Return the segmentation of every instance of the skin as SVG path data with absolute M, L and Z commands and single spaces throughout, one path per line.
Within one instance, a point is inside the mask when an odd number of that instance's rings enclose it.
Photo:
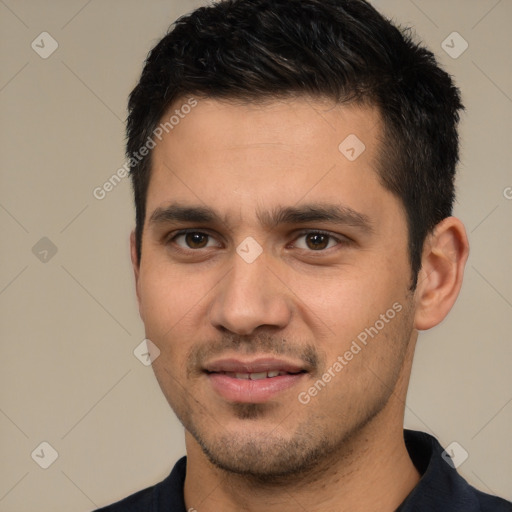
M 440 323 L 453 305 L 460 288 L 469 246 L 460 220 L 450 217 L 438 225 L 425 243 L 417 289 L 412 293 L 405 212 L 399 199 L 381 185 L 376 170 L 382 126 L 378 111 L 369 107 L 338 105 L 318 99 L 299 98 L 248 104 L 203 99 L 154 149 L 140 262 L 137 258 L 133 233 L 131 243 L 138 301 L 147 336 L 161 352 L 152 365 L 164 395 L 186 428 L 187 470 L 184 492 L 187 507 L 202 511 L 332 511 L 395 510 L 421 478 L 408 456 L 403 439 L 404 405 L 418 331 Z M 253 358 L 259 356 L 283 357 L 307 370 L 295 385 L 259 403 L 238 403 L 226 399 L 214 390 L 203 366 L 218 357 Z M 278 223 L 263 222 L 276 208 L 318 205 L 347 208 L 366 224 L 349 219 Z M 349 350 L 353 341 L 398 302 L 402 309 L 332 378 L 332 365 Z M 155 213 L 175 205 L 213 209 L 220 219 L 206 222 L 171 220 Z M 349 134 L 356 134 L 367 149 L 351 162 L 337 148 Z M 254 238 L 263 252 L 250 264 L 236 250 L 248 236 Z M 331 380 L 305 405 L 297 397 L 316 383 L 331 368 Z M 202 234 L 177 236 L 185 228 Z

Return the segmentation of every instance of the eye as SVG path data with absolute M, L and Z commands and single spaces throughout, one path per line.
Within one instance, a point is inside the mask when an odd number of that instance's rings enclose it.
M 350 240 L 341 236 L 337 237 L 329 233 L 321 231 L 308 231 L 300 234 L 293 243 L 293 247 L 303 250 L 319 252 L 324 251 L 338 245 L 350 243 Z M 183 230 L 169 238 L 169 243 L 173 243 L 179 248 L 185 250 L 197 250 L 215 247 L 221 247 L 221 244 L 211 235 L 205 232 L 188 230 Z
M 201 249 L 211 247 L 218 247 L 221 245 L 212 238 L 209 234 L 203 232 L 193 231 L 181 231 L 169 240 L 171 241 L 180 247 L 186 249 Z
M 341 243 L 341 240 L 328 233 L 317 231 L 311 231 L 300 234 L 294 243 L 295 248 L 316 251 L 321 251 L 335 246 Z

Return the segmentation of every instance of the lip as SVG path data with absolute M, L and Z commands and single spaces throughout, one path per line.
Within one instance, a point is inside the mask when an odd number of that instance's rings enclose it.
M 250 360 L 243 360 L 231 358 L 217 360 L 205 365 L 204 372 L 214 391 L 227 401 L 242 403 L 263 403 L 298 384 L 306 376 L 306 370 L 295 363 L 273 358 L 261 358 Z M 244 374 L 259 373 L 264 372 L 283 372 L 287 374 L 255 380 L 236 378 L 234 374 L 239 373 Z
M 204 370 L 210 373 L 219 373 L 223 372 L 240 373 L 256 373 L 266 371 L 279 371 L 289 373 L 299 373 L 306 369 L 302 366 L 285 360 L 268 357 L 249 360 L 244 360 L 233 358 L 228 358 L 211 361 L 204 366 Z

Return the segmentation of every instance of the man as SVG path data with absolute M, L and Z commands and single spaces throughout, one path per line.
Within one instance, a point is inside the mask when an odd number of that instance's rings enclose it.
M 156 377 L 166 398 L 184 426 L 187 452 L 164 482 L 101 510 L 110 511 L 281 511 L 511 511 L 511 504 L 470 487 L 445 460 L 439 442 L 427 434 L 403 430 L 404 405 L 418 331 L 438 325 L 452 308 L 460 289 L 469 246 L 462 222 L 451 216 L 458 149 L 457 123 L 462 106 L 457 88 L 429 51 L 415 43 L 362 0 L 229 0 L 199 9 L 180 20 L 149 54 L 140 81 L 130 96 L 127 151 L 131 164 L 136 208 L 136 227 L 131 240 L 137 295 Z

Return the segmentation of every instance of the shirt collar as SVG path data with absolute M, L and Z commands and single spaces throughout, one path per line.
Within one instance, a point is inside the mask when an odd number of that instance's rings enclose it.
M 460 510 L 467 512 L 479 512 L 481 509 L 473 488 L 464 480 L 442 455 L 444 450 L 437 440 L 429 434 L 405 429 L 404 434 L 405 443 L 411 459 L 422 476 L 419 482 L 411 492 L 396 512 L 428 512 L 434 510 L 438 512 Z
M 427 433 L 404 429 L 404 439 L 409 455 L 416 468 L 422 476 L 419 482 L 395 512 L 450 512 L 461 510 L 465 512 L 482 512 L 480 502 L 477 496 L 478 492 L 464 480 L 442 455 L 444 450 L 437 439 Z M 186 470 L 186 457 L 182 457 L 177 463 L 169 476 L 154 511 L 166 510 L 171 503 L 175 507 L 171 510 L 186 510 L 184 501 L 183 492 Z M 165 507 L 160 508 L 164 503 Z

